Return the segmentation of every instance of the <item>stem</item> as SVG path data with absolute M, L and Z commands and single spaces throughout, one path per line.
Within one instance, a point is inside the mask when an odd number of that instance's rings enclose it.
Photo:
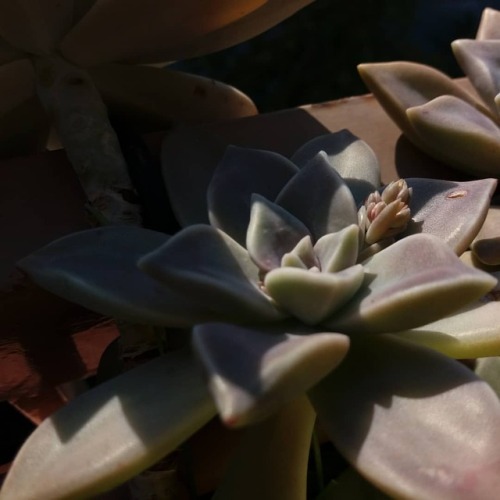
M 99 211 L 110 224 L 122 224 L 141 225 L 140 206 L 135 202 L 136 194 L 128 174 L 126 163 L 123 158 L 116 135 L 109 122 L 106 108 L 88 73 L 83 69 L 75 66 L 57 56 L 36 56 L 34 60 L 37 93 L 44 107 L 52 119 L 68 157 L 93 208 Z
M 304 395 L 285 406 L 275 414 L 263 422 L 248 427 L 242 438 L 239 448 L 222 483 L 214 496 L 214 500 L 274 500 L 278 499 L 297 500 L 306 500 L 307 468 L 312 434 L 315 418 L 315 414 L 308 400 Z

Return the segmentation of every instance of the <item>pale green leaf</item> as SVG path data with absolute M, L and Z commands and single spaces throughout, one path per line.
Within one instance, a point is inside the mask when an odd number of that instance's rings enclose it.
M 170 353 L 115 378 L 83 394 L 43 422 L 26 441 L 16 458 L 2 488 L 1 500 L 44 500 L 88 498 L 108 490 L 130 479 L 174 450 L 215 415 L 215 408 L 195 361 L 188 352 L 179 351 Z
M 356 265 L 335 273 L 322 272 L 291 267 L 285 267 L 274 269 L 267 274 L 264 280 L 266 290 L 276 303 L 291 315 L 310 325 L 317 325 L 330 316 L 352 298 L 363 282 L 364 273 L 362 265 Z

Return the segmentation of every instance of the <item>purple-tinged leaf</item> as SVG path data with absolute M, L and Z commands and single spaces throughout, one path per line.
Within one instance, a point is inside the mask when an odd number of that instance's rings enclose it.
M 224 231 L 239 243 L 245 245 L 246 233 L 250 218 L 251 202 L 252 193 L 259 194 L 270 200 L 274 200 L 283 187 L 298 171 L 297 167 L 285 157 L 273 152 L 233 146 L 229 146 L 216 169 L 209 185 L 207 194 L 209 218 L 212 225 Z
M 28 500 L 66 498 L 97 498 L 99 494 L 119 485 L 151 466 L 170 453 L 211 419 L 217 412 L 196 363 L 191 354 L 184 351 L 175 351 L 142 365 L 88 391 L 45 420 L 26 441 L 16 458 L 2 487 L 2 499 Z
M 410 108 L 406 111 L 408 118 L 422 148 L 440 160 L 475 176 L 498 176 L 500 172 L 500 129 L 495 122 L 466 102 L 453 96 L 444 95 L 434 99 L 423 105 Z
M 500 11 L 490 8 L 485 8 L 482 14 L 478 31 L 476 35 L 476 40 L 500 39 Z
M 224 153 L 226 145 L 221 139 L 203 130 L 185 127 L 181 127 L 168 133 L 163 141 L 161 154 L 162 160 L 162 171 L 165 184 L 173 210 L 179 223 L 183 226 L 202 223 L 208 223 L 207 190 L 215 169 Z
M 276 203 L 284 208 L 304 223 L 310 231 L 315 241 L 326 234 L 337 231 L 351 224 L 357 224 L 357 208 L 351 192 L 340 175 L 331 167 L 325 153 L 319 153 L 283 187 L 276 199 Z
M 453 80 L 445 74 L 429 66 L 411 62 L 400 61 L 396 62 L 362 64 L 358 66 L 360 75 L 367 86 L 388 114 L 400 128 L 417 146 L 421 145 L 420 139 L 415 133 L 406 113 L 408 108 L 423 105 L 437 97 L 443 95 L 455 96 L 482 110 L 487 109 L 469 93 L 463 89 Z
M 314 250 L 319 261 L 321 270 L 323 272 L 333 273 L 347 268 L 357 263 L 360 237 L 360 230 L 358 226 L 353 224 L 335 233 L 331 233 L 320 238 L 314 247 Z
M 500 404 L 492 389 L 465 366 L 434 351 L 392 338 L 376 336 L 364 337 L 358 342 L 353 341 L 349 353 L 339 367 L 310 391 L 310 398 L 324 429 L 336 447 L 369 481 L 392 497 L 449 500 L 474 500 L 494 498 L 500 488 Z
M 240 427 L 263 419 L 278 410 L 280 406 L 298 397 L 324 377 L 340 363 L 348 351 L 349 339 L 344 335 L 332 333 L 318 333 L 302 335 L 272 333 L 225 324 L 210 323 L 196 326 L 193 331 L 193 344 L 206 369 L 210 388 L 222 420 L 230 427 Z
M 495 98 L 500 89 L 500 40 L 488 40 L 482 41 L 463 39 L 456 40 L 451 44 L 454 55 L 462 69 L 494 115 L 498 114 L 495 102 Z
M 167 242 L 170 236 L 145 229 L 130 227 L 104 227 L 75 233 L 55 241 L 20 261 L 17 265 L 39 285 L 55 294 L 99 313 L 135 323 L 175 326 L 189 326 L 199 321 L 215 320 L 216 316 L 203 304 L 158 282 L 138 269 L 136 260 Z
M 307 142 L 295 152 L 291 159 L 299 168 L 303 168 L 318 152 L 323 151 L 327 154 L 329 163 L 340 175 L 349 187 L 358 206 L 362 203 L 369 193 L 379 188 L 381 182 L 379 164 L 375 154 L 368 144 L 352 134 L 349 130 L 344 129 L 337 132 L 323 135 L 315 138 Z
M 246 237 L 246 247 L 251 258 L 262 271 L 267 271 L 280 266 L 283 255 L 293 250 L 300 240 L 310 234 L 306 226 L 300 221 L 281 207 L 269 201 L 260 195 L 254 194 L 252 198 L 251 214 Z
M 174 236 L 164 245 L 153 251 L 139 260 L 139 267 L 160 283 L 178 291 L 213 312 L 218 321 L 233 321 L 237 323 L 255 323 L 278 320 L 284 317 L 259 288 L 259 270 L 251 260 L 247 251 L 225 233 L 207 225 L 195 225 L 186 228 Z
M 245 429 L 237 450 L 229 465 L 228 469 L 212 500 L 272 500 L 276 499 L 297 500 L 304 500 L 306 496 L 308 461 L 315 418 L 315 414 L 307 398 L 302 396 L 288 404 L 268 419 Z
M 376 254 L 364 263 L 365 280 L 359 291 L 347 305 L 323 324 L 335 331 L 353 333 L 389 333 L 417 327 L 446 316 L 479 299 L 495 286 L 497 280 L 486 273 L 463 264 L 448 246 L 435 236 L 424 234 L 410 236 L 399 241 Z
M 283 267 L 272 270 L 265 276 L 264 283 L 266 290 L 276 303 L 291 315 L 310 325 L 317 325 L 330 316 L 352 298 L 362 284 L 364 275 L 363 266 L 358 264 L 336 273 L 327 273 L 290 267 Z
M 491 198 L 497 183 L 496 179 L 487 179 L 465 182 L 458 182 L 416 178 L 406 179 L 407 185 L 413 189 L 410 205 L 412 219 L 406 230 L 402 233 L 402 237 L 417 233 L 427 233 L 438 237 L 444 241 L 459 255 L 466 250 L 482 226 L 488 212 Z

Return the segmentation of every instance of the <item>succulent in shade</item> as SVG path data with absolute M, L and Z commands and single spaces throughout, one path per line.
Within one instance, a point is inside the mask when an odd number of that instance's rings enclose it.
M 241 427 L 251 424 L 215 498 L 256 498 L 259 493 L 269 498 L 304 499 L 307 458 L 315 414 L 337 448 L 362 475 L 387 494 L 407 498 L 487 498 L 500 487 L 500 403 L 489 385 L 454 358 L 500 355 L 500 304 L 491 299 L 497 278 L 462 262 L 458 256 L 467 250 L 483 225 L 497 180 L 487 179 L 460 183 L 413 178 L 380 186 L 378 162 L 368 145 L 345 130 L 313 139 L 288 159 L 273 152 L 229 147 L 209 180 L 206 200 L 210 224 L 191 224 L 172 236 L 132 227 L 100 228 L 67 236 L 25 258 L 19 265 L 41 286 L 91 309 L 132 322 L 192 328 L 192 350 L 205 368 L 209 393 L 189 352 L 171 353 L 92 390 L 43 423 L 23 447 L 6 480 L 2 498 L 28 498 L 43 485 L 45 497 L 96 493 L 121 482 L 177 446 L 217 412 L 228 426 Z M 198 191 L 174 174 L 167 187 L 177 194 L 173 203 L 180 221 L 192 217 L 192 207 L 204 205 L 192 197 Z M 31 457 L 42 452 L 45 460 L 35 463 Z M 191 163 L 170 168 L 193 169 Z M 92 461 L 97 449 L 103 458 Z
M 389 115 L 413 143 L 433 157 L 476 177 L 489 176 L 499 177 L 500 171 L 500 12 L 487 7 L 483 13 L 476 39 L 461 39 L 453 42 L 452 47 L 455 57 L 468 78 L 467 84 L 457 82 L 438 70 L 425 65 L 405 61 L 361 64 L 358 71 L 365 83 Z

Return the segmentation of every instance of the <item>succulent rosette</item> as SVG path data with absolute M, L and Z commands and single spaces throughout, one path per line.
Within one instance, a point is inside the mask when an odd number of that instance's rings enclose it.
M 23 260 L 19 265 L 40 285 L 57 294 L 102 313 L 132 322 L 192 329 L 192 350 L 172 352 L 91 390 L 43 423 L 22 449 L 4 486 L 5 498 L 29 498 L 30 486 L 44 478 L 46 497 L 99 492 L 130 477 L 176 447 L 217 412 L 228 426 L 249 428 L 215 498 L 303 498 L 311 433 L 316 415 L 334 445 L 363 476 L 387 494 L 407 498 L 486 498 L 500 486 L 500 402 L 490 386 L 455 358 L 500 355 L 500 308 L 493 295 L 497 278 L 458 259 L 474 241 L 485 220 L 496 179 L 459 182 L 411 178 L 381 187 L 378 161 L 369 146 L 345 130 L 311 140 L 289 159 L 269 151 L 229 147 L 215 169 L 198 176 L 194 163 L 168 165 L 167 184 L 177 216 L 187 227 L 172 236 L 134 227 L 109 227 L 80 232 L 56 241 Z M 186 177 L 208 186 L 206 198 L 194 200 L 192 186 L 180 181 Z M 201 360 L 208 384 L 201 378 L 195 365 Z M 85 457 L 97 452 L 103 459 L 89 464 Z M 45 455 L 42 463 L 30 459 L 36 452 Z
M 410 141 L 433 157 L 474 176 L 499 176 L 500 169 L 500 12 L 487 7 L 483 13 L 476 39 L 462 39 L 452 42 L 452 48 L 457 61 L 468 78 L 468 84 L 460 83 L 434 68 L 421 64 L 404 61 L 360 64 L 359 71 L 365 83 L 389 115 L 393 119 Z

